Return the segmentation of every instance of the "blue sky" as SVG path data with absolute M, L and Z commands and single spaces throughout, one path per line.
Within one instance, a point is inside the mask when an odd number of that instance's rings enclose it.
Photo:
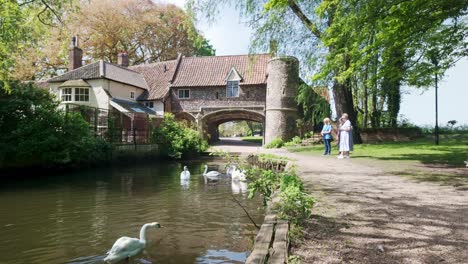
M 197 26 L 214 47 L 216 50 L 216 55 L 227 55 L 248 54 L 250 38 L 252 32 L 246 25 L 241 22 L 238 11 L 227 6 L 221 9 L 215 22 L 210 24 L 200 18 Z M 444 78 L 439 84 L 439 126 L 445 126 L 449 120 L 457 120 L 459 124 L 463 124 L 468 125 L 468 85 L 468 57 L 456 63 L 455 67 L 448 70 Z M 431 88 L 424 92 L 420 89 L 405 87 L 402 101 L 400 114 L 409 119 L 409 121 L 418 125 L 429 125 L 433 126 L 435 121 L 435 101 L 434 88 Z M 183 8 L 185 0 L 167 0 L 163 2 L 173 3 Z

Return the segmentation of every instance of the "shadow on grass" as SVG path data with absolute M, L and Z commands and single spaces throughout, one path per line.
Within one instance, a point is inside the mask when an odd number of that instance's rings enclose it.
M 459 190 L 468 190 L 468 174 L 459 174 L 455 173 L 447 174 L 435 173 L 419 171 L 413 171 L 403 172 L 400 171 L 396 172 L 392 172 L 392 174 L 409 178 L 415 180 L 419 182 L 431 182 L 455 187 Z
M 406 154 L 404 153 L 385 156 L 362 155 L 356 154 L 352 156 L 355 158 L 368 158 L 382 160 L 409 160 L 418 161 L 424 164 L 429 165 L 445 165 L 451 167 L 464 167 L 464 161 L 468 159 L 468 151 L 460 148 L 450 148 L 445 151 L 440 151 L 436 153 L 422 153 L 418 154 L 410 153 Z

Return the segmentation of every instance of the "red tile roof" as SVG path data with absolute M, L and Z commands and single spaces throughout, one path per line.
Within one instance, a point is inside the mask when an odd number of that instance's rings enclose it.
M 177 64 L 177 60 L 173 60 L 169 61 L 147 64 L 135 65 L 128 68 L 132 70 L 141 73 L 149 86 L 149 92 L 145 92 L 144 94 L 137 99 L 142 100 L 148 100 L 161 99 L 165 97 L 169 90 L 169 86 L 175 71 Z
M 257 55 L 246 55 L 224 56 L 200 57 L 194 57 L 182 58 L 182 60 L 173 83 L 172 87 L 216 86 L 222 86 L 227 84 L 225 79 L 232 68 L 234 67 L 243 79 L 240 85 L 262 84 L 266 84 L 267 63 L 271 58 L 269 54 L 259 54 Z

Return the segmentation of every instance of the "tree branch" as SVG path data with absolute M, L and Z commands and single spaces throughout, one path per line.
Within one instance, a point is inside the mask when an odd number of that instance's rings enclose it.
M 288 5 L 291 9 L 293 12 L 309 30 L 318 38 L 320 39 L 320 38 L 322 34 L 315 23 L 314 23 L 304 14 L 300 8 L 296 3 L 294 0 L 288 0 Z
M 245 208 L 234 196 L 233 194 L 232 197 L 233 201 L 237 203 L 243 210 L 246 214 L 249 219 L 254 225 L 257 229 L 260 229 L 260 226 L 257 225 L 250 215 Z

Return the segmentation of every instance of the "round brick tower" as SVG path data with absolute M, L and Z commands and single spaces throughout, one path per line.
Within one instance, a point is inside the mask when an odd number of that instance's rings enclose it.
M 296 121 L 297 117 L 297 104 L 295 103 L 295 99 L 299 83 L 299 62 L 297 58 L 288 56 L 286 57 L 282 57 L 274 58 L 268 62 L 268 66 L 267 70 L 268 74 L 265 114 L 265 127 L 264 144 L 269 144 L 274 138 L 280 138 L 284 141 L 288 141 L 293 137 L 297 135 Z

